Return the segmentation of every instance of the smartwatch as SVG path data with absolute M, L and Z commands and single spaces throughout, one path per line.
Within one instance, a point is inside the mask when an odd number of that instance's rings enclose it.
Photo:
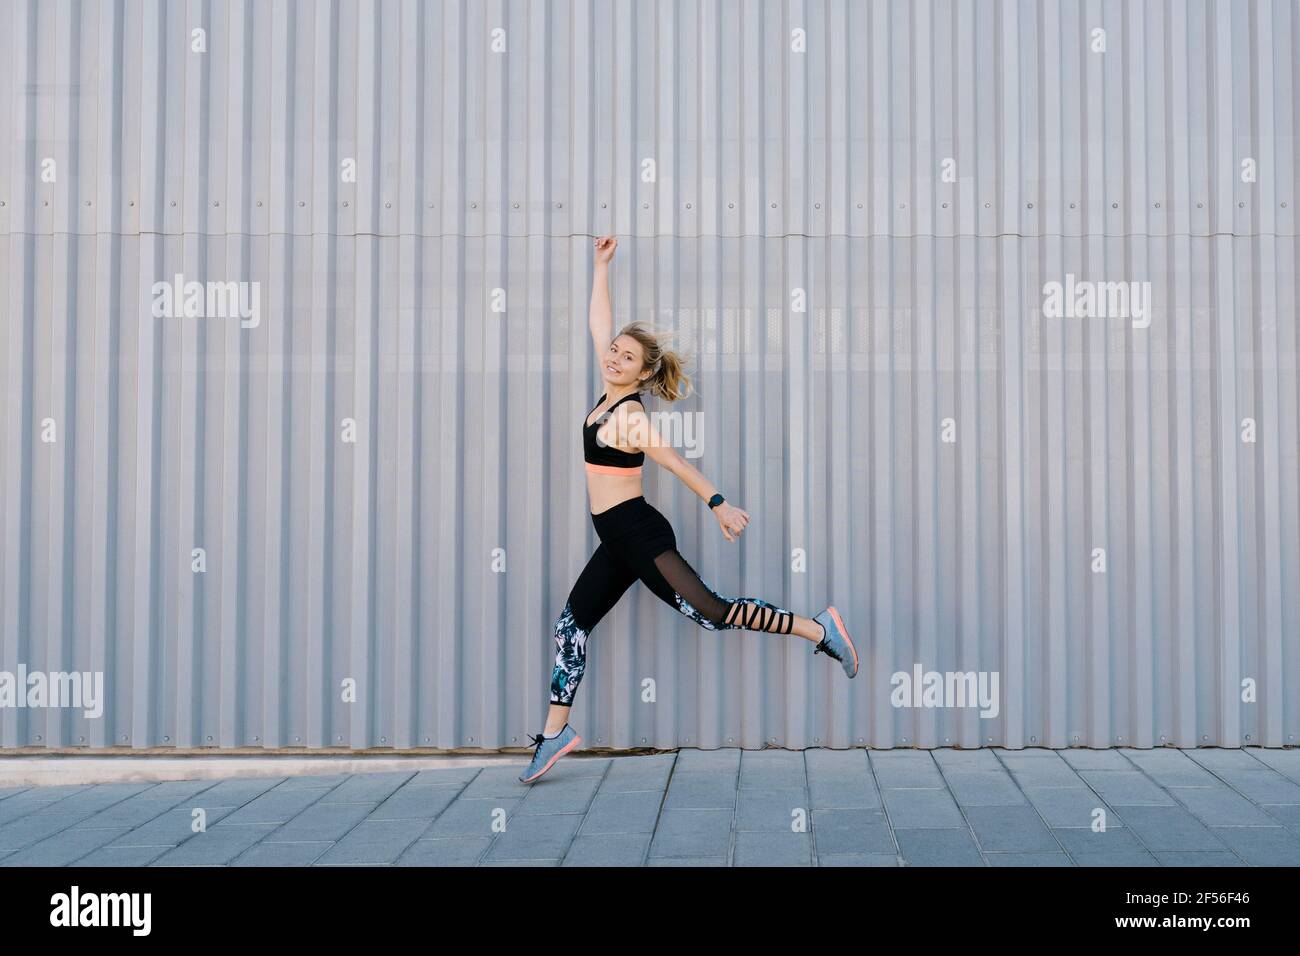
M 708 501 L 708 506 L 712 509 L 725 501 L 724 497 L 719 493 L 715 493 Z

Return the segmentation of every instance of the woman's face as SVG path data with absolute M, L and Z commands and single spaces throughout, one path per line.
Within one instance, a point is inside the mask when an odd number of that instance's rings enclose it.
M 602 377 L 608 384 L 622 386 L 630 385 L 638 382 L 639 374 L 643 369 L 644 349 L 636 339 L 627 335 L 620 335 L 611 342 L 602 366 Z

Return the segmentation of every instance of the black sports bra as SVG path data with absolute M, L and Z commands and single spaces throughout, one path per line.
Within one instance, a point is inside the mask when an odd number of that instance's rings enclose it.
M 640 473 L 646 455 L 643 451 L 627 452 L 599 442 L 596 433 L 617 406 L 628 400 L 641 400 L 641 392 L 631 394 L 616 402 L 596 419 L 591 425 L 586 425 L 586 415 L 583 428 L 584 458 L 588 471 L 598 473 L 628 475 Z M 593 407 L 592 412 L 607 397 L 605 392 Z

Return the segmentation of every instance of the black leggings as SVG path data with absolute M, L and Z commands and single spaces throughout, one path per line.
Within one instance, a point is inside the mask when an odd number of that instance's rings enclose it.
M 636 580 L 641 580 L 663 601 L 710 631 L 737 628 L 784 634 L 792 633 L 794 613 L 756 598 L 726 598 L 707 585 L 677 550 L 675 535 L 667 519 L 642 496 L 637 496 L 591 517 L 601 542 L 577 580 L 554 627 L 556 655 L 551 684 L 550 703 L 571 707 L 575 691 L 585 669 L 587 636 Z

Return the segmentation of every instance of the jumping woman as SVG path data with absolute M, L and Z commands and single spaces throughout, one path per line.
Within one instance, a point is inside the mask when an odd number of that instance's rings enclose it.
M 645 390 L 671 403 L 689 395 L 689 380 L 676 353 L 663 348 L 657 336 L 640 322 L 632 322 L 613 337 L 608 271 L 618 241 L 612 237 L 595 238 L 594 271 L 589 324 L 606 391 L 583 423 L 582 433 L 592 522 L 601 541 L 576 582 L 554 627 L 556 655 L 550 686 L 550 707 L 543 733 L 529 738 L 536 751 L 520 782 L 535 782 L 562 756 L 582 742 L 566 720 L 585 667 L 586 641 L 594 627 L 638 578 L 663 601 L 708 630 L 743 629 L 797 636 L 816 644 L 815 651 L 839 661 L 850 679 L 858 673 L 858 656 L 837 610 L 830 606 L 810 620 L 758 598 L 724 598 L 704 582 L 676 549 L 675 533 L 666 518 L 643 497 L 641 482 L 642 465 L 647 454 L 709 504 L 727 541 L 736 541 L 749 522 L 749 514 L 725 500 L 708 479 L 665 443 L 646 416 L 640 393 Z

